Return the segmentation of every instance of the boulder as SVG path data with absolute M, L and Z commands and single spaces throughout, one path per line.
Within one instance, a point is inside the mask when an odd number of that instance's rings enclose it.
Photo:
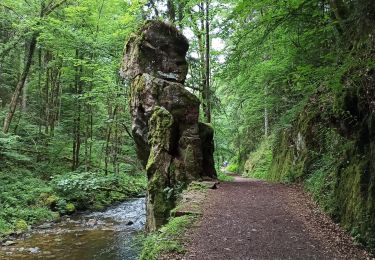
M 137 34 L 132 36 L 125 47 L 124 54 L 123 63 L 121 71 L 123 76 L 132 80 L 137 76 L 146 73 L 158 78 L 184 83 L 188 69 L 188 65 L 186 60 L 186 56 L 189 46 L 187 39 L 173 26 L 159 21 L 148 21 Z
M 177 29 L 170 25 L 159 21 L 149 21 L 126 43 L 121 75 L 130 81 L 130 109 L 132 120 L 132 133 L 136 144 L 137 154 L 147 172 L 148 181 L 147 194 L 147 219 L 146 230 L 153 231 L 165 223 L 170 214 L 171 209 L 175 207 L 176 191 L 192 181 L 201 179 L 205 177 L 216 178 L 213 156 L 213 139 L 214 131 L 210 125 L 199 123 L 199 99 L 183 87 L 187 72 L 186 54 L 189 46 L 187 40 Z

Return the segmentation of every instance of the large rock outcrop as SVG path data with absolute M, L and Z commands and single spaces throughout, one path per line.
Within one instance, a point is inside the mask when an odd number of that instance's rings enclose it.
M 213 129 L 209 125 L 198 122 L 200 102 L 197 97 L 183 87 L 187 72 L 186 54 L 189 47 L 187 39 L 173 26 L 159 21 L 148 21 L 128 42 L 125 48 L 123 64 L 121 71 L 123 76 L 131 81 L 130 102 L 130 107 L 132 118 L 132 132 L 136 144 L 138 156 L 146 169 L 148 177 L 147 220 L 146 230 L 152 231 L 164 224 L 169 216 L 170 211 L 175 205 L 175 193 L 189 182 L 207 177 L 216 178 L 213 157 Z

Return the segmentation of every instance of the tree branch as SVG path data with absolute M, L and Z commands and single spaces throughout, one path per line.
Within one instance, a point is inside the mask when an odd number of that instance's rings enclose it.
M 15 10 L 15 9 L 9 6 L 2 3 L 0 3 L 0 6 L 2 6 L 7 9 L 11 11 L 19 17 L 21 17 L 21 15 L 16 11 Z
M 61 1 L 55 4 L 50 7 L 49 7 L 52 3 L 52 1 L 46 9 L 45 12 L 43 12 L 45 16 L 48 16 L 50 14 L 62 5 L 66 3 L 69 0 L 61 0 Z
M 130 138 L 134 139 L 133 135 L 132 135 L 127 126 L 125 123 L 121 123 L 121 124 L 124 128 Z

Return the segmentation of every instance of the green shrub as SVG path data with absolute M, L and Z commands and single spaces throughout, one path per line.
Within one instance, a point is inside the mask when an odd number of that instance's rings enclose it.
M 233 181 L 234 179 L 234 177 L 226 174 L 220 171 L 218 171 L 218 176 L 217 176 L 219 181 L 228 182 Z
M 228 172 L 237 173 L 237 172 L 239 168 L 238 164 L 234 163 L 229 164 L 226 168 L 226 169 Z
M 2 235 L 6 235 L 10 233 L 11 233 L 12 229 L 12 225 L 7 222 L 3 219 L 0 218 L 0 237 L 1 239 Z
M 181 237 L 194 221 L 195 217 L 191 216 L 182 216 L 173 218 L 164 226 L 160 230 L 148 235 L 145 239 L 143 244 L 143 248 L 141 253 L 140 260 L 156 260 L 162 254 L 170 253 L 175 252 L 180 253 L 184 252 L 184 248 L 181 239 Z
M 73 213 L 75 210 L 75 205 L 72 203 L 67 203 L 65 207 L 66 212 L 69 214 Z
M 102 206 L 108 205 L 116 201 L 120 201 L 130 196 L 134 196 L 140 194 L 145 190 L 147 183 L 145 174 L 138 174 L 134 175 L 124 174 L 105 174 L 102 172 L 70 172 L 63 175 L 55 177 L 52 183 L 54 191 L 62 198 L 63 198 L 67 201 L 72 202 L 80 209 L 95 208 L 99 208 Z M 61 209 L 66 208 L 63 205 Z
M 255 151 L 250 154 L 245 164 L 243 176 L 259 179 L 269 179 L 269 172 L 271 165 L 273 157 L 272 156 L 272 147 L 274 139 L 272 135 L 270 137 L 263 139 L 263 140 Z
M 28 229 L 28 225 L 26 221 L 22 219 L 18 220 L 17 221 L 15 224 L 15 229 L 18 231 L 26 231 Z

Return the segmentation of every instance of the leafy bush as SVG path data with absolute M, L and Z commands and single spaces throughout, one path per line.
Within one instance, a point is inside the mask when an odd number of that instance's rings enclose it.
M 1 132 L 0 135 L 0 168 L 5 168 L 5 167 L 13 164 L 16 162 L 21 163 L 30 161 L 30 158 L 18 152 L 18 150 L 22 144 L 20 142 L 21 137 L 16 135 L 12 135 L 8 134 L 6 135 Z
M 237 173 L 239 167 L 238 164 L 234 163 L 232 163 L 228 165 L 226 169 L 228 172 Z
M 26 221 L 22 219 L 18 220 L 15 224 L 15 229 L 18 231 L 26 231 L 28 229 L 28 225 Z
M 245 164 L 244 171 L 244 176 L 253 178 L 262 179 L 268 179 L 269 171 L 272 161 L 272 145 L 274 140 L 273 135 L 269 137 L 264 139 L 263 140 L 255 151 L 250 154 Z
M 102 172 L 71 172 L 54 178 L 52 183 L 55 191 L 59 196 L 64 198 L 68 201 L 72 202 L 80 209 L 84 209 L 92 207 L 96 203 L 107 205 L 113 202 L 125 199 L 126 197 L 138 195 L 144 191 L 146 187 L 146 178 L 144 174 L 131 175 L 125 174 L 105 174 Z M 64 209 L 66 207 L 61 205 L 60 209 Z
M 47 183 L 37 178 L 34 178 L 30 172 L 25 170 L 17 170 L 10 173 L 0 172 L 0 235 L 9 233 L 17 229 L 22 231 L 27 226 L 42 221 L 55 219 L 56 215 L 47 207 L 41 204 L 40 199 L 40 194 L 48 194 L 52 191 Z

